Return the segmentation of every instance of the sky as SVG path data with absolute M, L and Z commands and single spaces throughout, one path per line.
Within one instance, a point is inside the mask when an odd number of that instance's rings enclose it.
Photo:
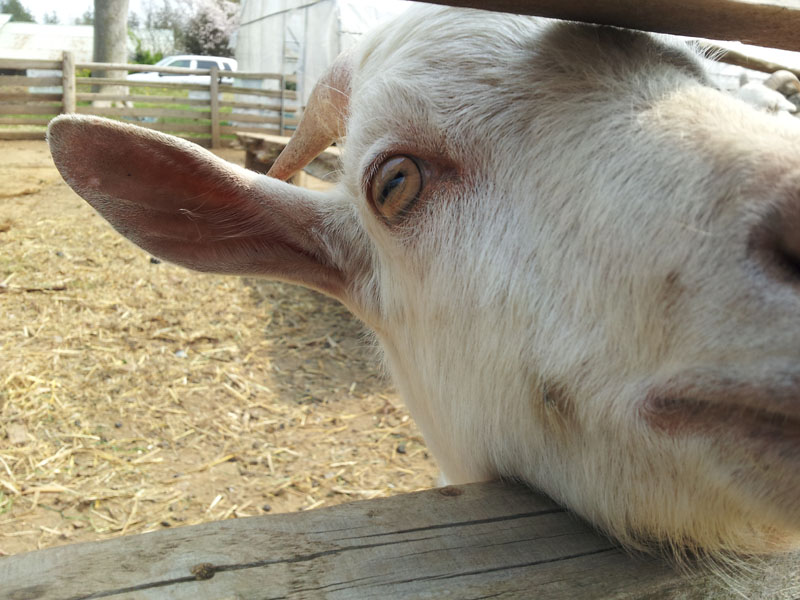
M 88 9 L 93 11 L 94 5 L 94 0 L 20 0 L 24 7 L 32 13 L 37 22 L 42 23 L 44 20 L 44 15 L 55 12 L 59 18 L 60 23 L 68 25 L 73 24 L 75 19 L 81 17 Z M 146 0 L 129 0 L 129 10 L 141 14 L 143 5 Z

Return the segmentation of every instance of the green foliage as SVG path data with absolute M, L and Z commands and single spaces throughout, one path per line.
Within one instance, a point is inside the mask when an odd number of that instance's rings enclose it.
M 55 11 L 50 11 L 52 12 L 44 14 L 44 24 L 60 24 L 60 20 L 58 16 Z
M 134 52 L 133 62 L 136 64 L 155 64 L 163 58 L 163 53 L 159 52 L 151 52 L 150 50 L 137 47 L 135 54 Z
M 128 33 L 129 38 L 135 43 L 135 49 L 132 62 L 136 64 L 154 64 L 163 58 L 163 53 L 159 51 L 152 51 L 149 49 L 143 47 L 142 40 L 129 28 Z
M 3 0 L 0 3 L 0 13 L 8 14 L 12 15 L 10 20 L 16 22 L 35 22 L 33 15 L 25 8 L 19 0 Z

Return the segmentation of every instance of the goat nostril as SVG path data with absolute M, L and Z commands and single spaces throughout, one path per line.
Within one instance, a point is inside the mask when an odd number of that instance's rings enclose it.
M 789 276 L 795 280 L 800 281 L 800 249 L 796 243 L 794 244 L 782 244 L 778 246 L 777 251 L 779 263 L 779 267 Z
M 800 283 L 800 205 L 772 211 L 754 230 L 750 242 L 750 248 L 768 274 L 778 280 L 788 283 Z

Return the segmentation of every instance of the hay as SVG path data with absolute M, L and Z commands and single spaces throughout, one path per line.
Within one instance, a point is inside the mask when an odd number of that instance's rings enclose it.
M 436 469 L 415 426 L 380 372 L 359 324 L 335 301 L 294 286 L 191 273 L 175 266 L 154 262 L 115 233 L 60 181 L 42 142 L 1 142 L 5 163 L 0 169 L 0 304 L 4 327 L 0 328 L 0 554 L 222 519 L 313 508 L 432 486 Z

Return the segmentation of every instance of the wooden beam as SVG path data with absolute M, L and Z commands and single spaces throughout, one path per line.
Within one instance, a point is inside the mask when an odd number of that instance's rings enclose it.
M 36 131 L 20 130 L 0 130 L 0 140 L 6 141 L 15 140 L 44 140 L 46 136 L 44 129 Z M 3 589 L 0 586 L 0 591 Z M 2 570 L 0 567 L 0 573 Z
M 5 92 L 0 88 L 0 103 L 4 103 L 18 101 L 24 101 L 33 103 L 52 102 L 62 103 L 62 93 L 53 94 L 37 93 L 33 93 L 26 91 L 19 91 Z
M 13 86 L 42 87 L 62 86 L 62 81 L 61 77 L 39 77 L 17 76 L 10 76 L 0 75 L 0 86 Z
M 64 51 L 62 62 L 62 112 L 65 114 L 73 114 L 76 110 L 76 102 L 75 61 L 74 54 L 69 51 Z
M 446 488 L 310 511 L 230 520 L 96 542 L 59 547 L 0 559 L 0 585 L 3 597 L 19 600 L 139 599 L 306 598 L 468 598 L 489 597 L 555 599 L 595 598 L 724 599 L 728 592 L 715 592 L 711 578 L 698 575 L 681 575 L 654 559 L 630 556 L 550 500 L 521 487 L 490 483 Z
M 262 173 L 266 173 L 287 144 L 290 138 L 279 135 L 247 132 L 243 127 L 233 127 L 240 143 L 246 149 L 246 162 L 245 166 L 249 169 Z M 341 168 L 339 147 L 329 147 L 321 153 L 309 164 L 303 170 L 307 173 L 324 181 L 335 181 L 339 177 L 332 177 L 332 173 L 337 175 Z M 286 120 L 286 123 L 297 122 L 297 120 Z M 236 120 L 236 116 L 231 116 L 232 121 Z
M 210 106 L 211 128 L 211 148 L 219 148 L 221 144 L 220 132 L 219 87 L 220 81 L 219 72 L 219 68 L 215 63 L 210 70 Z
M 104 94 L 78 93 L 75 98 L 79 101 L 87 101 L 138 102 L 152 104 L 178 104 L 183 105 L 209 107 L 209 101 L 202 99 L 192 99 L 185 97 L 138 94 Z M 220 106 L 225 106 L 221 102 Z M 2 96 L 0 93 L 0 100 Z
M 422 0 L 434 3 L 556 18 L 695 37 L 702 37 L 721 40 L 734 40 L 756 45 L 800 51 L 800 3 L 796 0 L 765 0 L 756 2 L 750 0 L 458 0 Z
M 133 106 L 123 106 L 104 107 L 99 106 L 83 107 L 77 107 L 75 111 L 102 116 L 127 117 L 137 119 L 143 117 L 151 117 L 162 118 L 166 117 L 181 118 L 196 120 L 199 119 L 210 119 L 212 114 L 208 109 L 204 111 L 187 109 L 149 108 L 144 108 Z M 18 110 L 14 112 L 25 114 L 25 110 Z M 105 96 L 105 94 L 97 94 L 97 96 Z M 206 101 L 206 108 L 209 106 Z
M 53 103 L 47 104 L 31 104 L 0 104 L 0 115 L 13 115 L 17 114 L 26 115 L 42 114 L 47 115 L 56 115 L 60 113 L 62 109 L 61 105 Z
M 235 86 L 227 84 L 220 84 L 220 91 L 244 95 L 263 96 L 291 100 L 298 100 L 297 92 L 286 90 L 270 90 Z
M 124 86 L 140 88 L 145 87 L 165 88 L 198 91 L 208 91 L 210 85 L 206 84 L 175 82 L 147 81 L 131 81 L 124 78 L 114 77 L 77 77 L 75 82 L 79 85 L 88 85 L 101 84 L 104 86 Z
M 12 116 L 10 117 L 0 116 L 0 125 L 28 125 L 47 126 L 49 122 L 53 117 L 51 116 Z
M 57 70 L 61 68 L 62 61 L 58 60 L 27 59 L 9 58 L 4 58 L 0 57 L 0 69 L 20 69 L 18 70 L 30 69 Z
M 279 131 L 281 136 L 285 136 L 286 134 L 284 118 L 285 116 L 284 109 L 286 101 L 285 90 L 286 92 L 286 82 L 282 77 L 279 83 L 281 92 L 280 105 L 280 124 Z

